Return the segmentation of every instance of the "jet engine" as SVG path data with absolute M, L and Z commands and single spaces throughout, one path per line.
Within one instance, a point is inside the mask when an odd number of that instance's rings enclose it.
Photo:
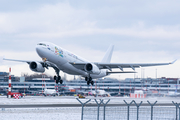
M 37 62 L 31 62 L 29 66 L 32 71 L 37 72 L 41 72 L 41 73 L 45 72 L 45 68 L 43 67 L 41 63 Z
M 86 72 L 87 72 L 91 74 L 100 74 L 101 70 L 94 64 L 90 63 L 87 63 L 84 68 Z

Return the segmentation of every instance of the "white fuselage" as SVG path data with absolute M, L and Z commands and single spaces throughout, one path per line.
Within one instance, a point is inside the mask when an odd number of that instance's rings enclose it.
M 36 50 L 39 56 L 43 59 L 43 58 L 47 59 L 47 61 L 54 63 L 60 70 L 66 73 L 73 75 L 80 75 L 84 77 L 87 77 L 88 75 L 88 73 L 83 70 L 75 68 L 74 66 L 69 63 L 69 62 L 74 63 L 72 62 L 79 63 L 77 62 L 84 63 L 92 63 L 88 61 L 68 51 L 52 43 L 47 42 L 43 42 L 43 44 L 39 45 L 39 43 L 36 47 Z M 108 70 L 102 69 L 100 73 L 98 74 L 90 74 L 90 75 L 93 79 L 97 78 L 101 78 L 107 75 L 106 72 Z
M 55 95 L 56 94 L 56 90 L 54 89 L 46 89 L 48 88 L 44 89 L 44 94 L 47 95 Z
M 99 96 L 105 96 L 103 95 L 111 96 L 109 93 L 104 90 L 98 90 L 96 91 L 91 91 L 91 94 Z

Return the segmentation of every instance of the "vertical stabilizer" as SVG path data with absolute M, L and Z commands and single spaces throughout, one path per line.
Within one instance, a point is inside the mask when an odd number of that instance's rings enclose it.
M 110 46 L 106 52 L 101 62 L 104 63 L 110 63 L 113 51 L 114 47 L 114 45 L 110 45 Z

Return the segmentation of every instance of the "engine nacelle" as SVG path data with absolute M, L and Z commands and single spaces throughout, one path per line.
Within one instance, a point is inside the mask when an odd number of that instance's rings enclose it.
M 91 74 L 100 74 L 101 71 L 100 70 L 96 65 L 91 63 L 87 63 L 84 67 L 85 71 Z
M 37 72 L 41 72 L 41 73 L 45 72 L 45 68 L 43 67 L 41 63 L 37 62 L 31 62 L 29 66 L 32 71 Z

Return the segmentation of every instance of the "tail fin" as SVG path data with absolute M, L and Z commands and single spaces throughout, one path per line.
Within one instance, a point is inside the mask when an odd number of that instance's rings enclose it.
M 114 47 L 114 45 L 110 45 L 110 46 L 106 52 L 101 62 L 104 63 L 110 63 L 113 51 Z

